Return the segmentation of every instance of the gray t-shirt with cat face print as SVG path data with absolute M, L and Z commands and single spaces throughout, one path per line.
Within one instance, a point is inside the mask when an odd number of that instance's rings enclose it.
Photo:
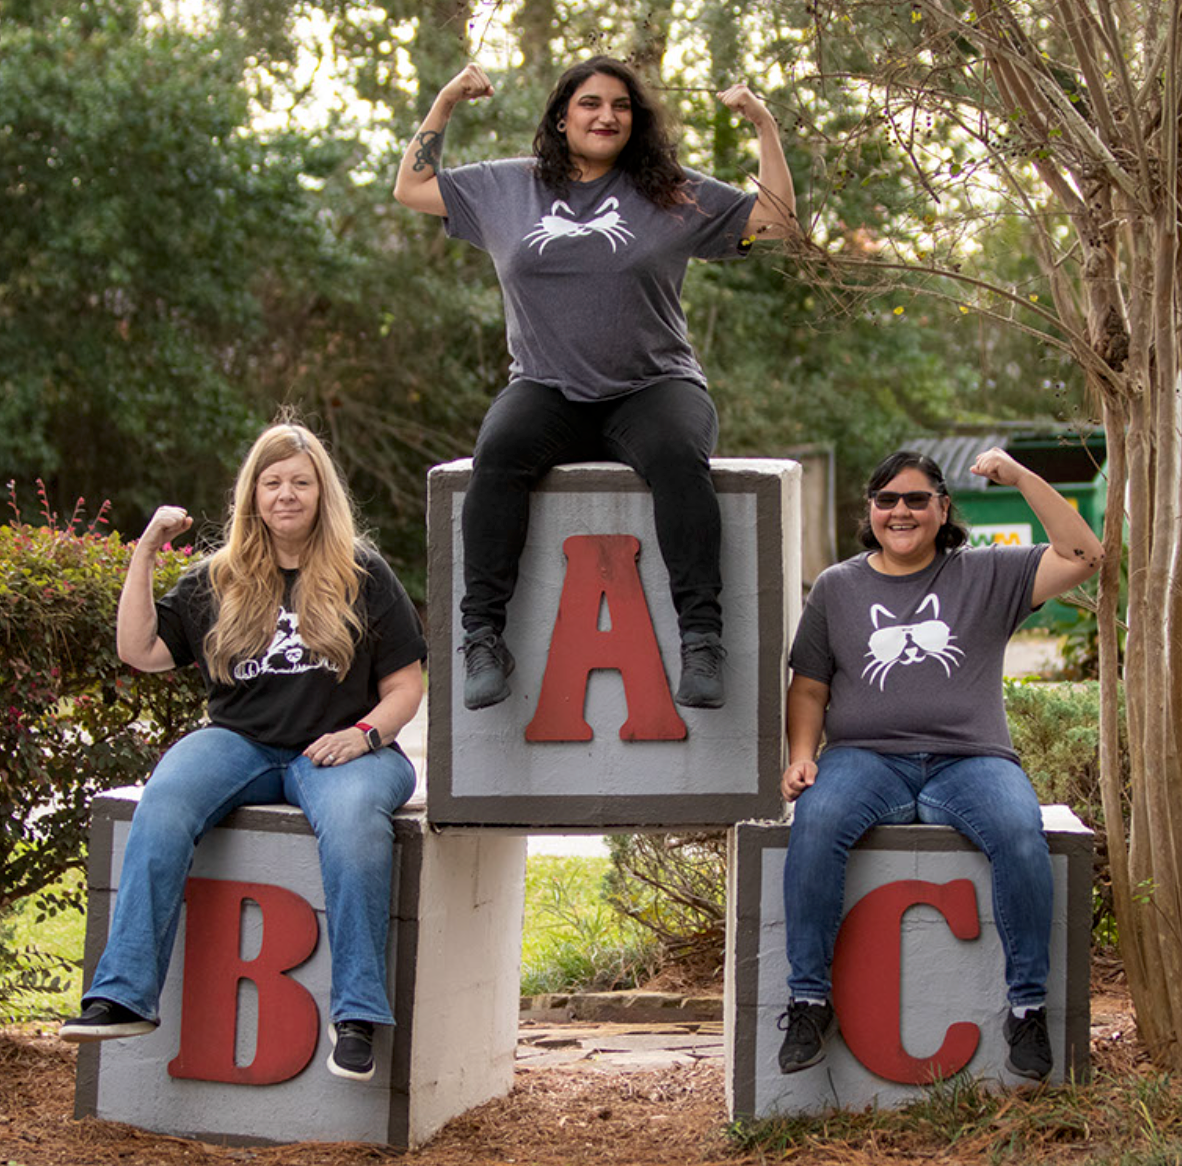
M 669 379 L 686 380 L 706 387 L 706 379 L 689 340 L 680 295 L 689 259 L 743 258 L 742 233 L 757 197 L 688 169 L 684 204 L 663 210 L 641 195 L 627 175 L 614 169 L 590 182 L 573 182 L 562 198 L 536 178 L 531 160 L 514 159 L 463 166 L 439 173 L 448 234 L 471 242 L 491 254 L 503 293 L 512 379 L 527 379 L 555 387 L 569 399 L 591 401 L 623 396 Z
M 867 552 L 821 572 L 809 596 L 793 642 L 790 663 L 795 672 L 830 686 L 830 698 L 825 717 L 826 747 L 841 745 L 886 752 L 1001 756 L 1017 761 L 1006 723 L 1002 687 L 1004 652 L 1009 638 L 1030 613 L 1034 580 L 1046 543 L 1028 547 L 965 548 L 939 555 L 926 569 L 907 576 L 887 576 L 872 569 Z

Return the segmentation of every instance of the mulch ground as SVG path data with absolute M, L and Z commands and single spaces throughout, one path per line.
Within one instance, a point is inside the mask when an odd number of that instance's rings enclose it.
M 350 1166 L 402 1160 L 409 1166 L 510 1166 L 742 1166 L 763 1160 L 735 1154 L 725 1140 L 726 1111 L 722 1067 L 706 1062 L 660 1070 L 607 1073 L 595 1067 L 519 1070 L 512 1093 L 453 1120 L 423 1149 L 408 1154 L 373 1146 L 343 1143 L 234 1148 L 148 1133 L 126 1125 L 73 1117 L 75 1049 L 34 1026 L 0 1029 L 0 1166 L 237 1166 Z M 1093 1065 L 1097 1070 L 1123 1074 L 1145 1065 L 1145 1055 L 1136 1040 L 1130 1004 L 1119 965 L 1098 962 L 1093 974 Z M 839 1160 L 849 1166 L 864 1166 L 875 1158 L 843 1152 Z M 923 1160 L 954 1161 L 946 1155 L 923 1154 Z

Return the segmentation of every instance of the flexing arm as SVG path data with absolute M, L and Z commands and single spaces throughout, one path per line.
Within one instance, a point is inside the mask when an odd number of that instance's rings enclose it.
M 756 129 L 759 147 L 758 199 L 744 229 L 744 238 L 782 238 L 799 235 L 799 227 L 796 217 L 796 201 L 793 180 L 785 158 L 777 124 L 773 116 L 745 84 L 739 83 L 719 93 L 718 98 L 726 107 L 752 123 Z
M 787 722 L 789 746 L 789 765 L 782 776 L 781 793 L 785 801 L 794 801 L 806 788 L 814 783 L 817 771 L 815 759 L 822 737 L 825 711 L 828 704 L 830 688 L 827 684 L 799 675 L 794 675 L 789 687 L 787 701 Z
M 415 715 L 423 694 L 422 664 L 417 661 L 379 679 L 378 684 L 379 703 L 363 718 L 365 722 L 379 730 L 384 745 L 393 741 L 401 730 Z M 304 752 L 316 765 L 334 766 L 352 760 L 369 751 L 364 732 L 354 726 L 332 733 L 324 734 L 311 743 Z
M 438 183 L 444 133 L 455 108 L 460 102 L 492 96 L 493 88 L 483 69 L 475 64 L 470 64 L 446 84 L 438 95 L 401 160 L 394 189 L 395 199 L 414 210 L 443 217 L 447 214 Z
M 117 618 L 117 652 L 122 661 L 144 672 L 166 671 L 176 666 L 170 650 L 157 633 L 157 619 L 153 591 L 153 574 L 157 552 L 166 544 L 191 527 L 193 521 L 182 507 L 162 506 L 156 511 L 135 547 L 120 597 Z
M 1081 514 L 1045 480 L 1001 449 L 996 447 L 979 454 L 970 471 L 1001 485 L 1017 487 L 1046 531 L 1050 541 L 1050 547 L 1042 556 L 1035 580 L 1032 602 L 1037 606 L 1081 583 L 1097 572 L 1104 556 L 1101 542 Z

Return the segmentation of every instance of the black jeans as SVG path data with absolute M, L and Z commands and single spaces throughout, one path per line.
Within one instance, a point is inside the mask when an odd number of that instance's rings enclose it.
M 597 402 L 571 402 L 557 389 L 524 379 L 512 383 L 497 396 L 485 417 L 476 444 L 473 473 L 464 500 L 462 520 L 465 561 L 465 594 L 461 603 L 462 625 L 469 632 L 485 626 L 502 632 L 528 527 L 530 489 L 556 463 L 595 460 L 620 461 L 634 469 L 652 489 L 657 540 L 668 571 L 680 632 L 721 632 L 720 515 L 708 464 L 718 433 L 717 413 L 708 393 L 696 383 L 668 380 L 623 397 Z

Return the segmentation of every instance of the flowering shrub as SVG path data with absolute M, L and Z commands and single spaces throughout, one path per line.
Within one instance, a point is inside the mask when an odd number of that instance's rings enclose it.
M 9 484 L 14 520 L 0 530 L 0 915 L 19 898 L 42 891 L 43 909 L 52 914 L 58 904 L 43 891 L 82 860 L 91 798 L 100 791 L 144 779 L 163 750 L 201 719 L 205 696 L 196 668 L 151 675 L 137 673 L 118 659 L 115 644 L 116 609 L 131 550 L 117 535 L 101 533 L 106 503 L 88 527 L 81 524 L 81 499 L 69 521 L 60 525 L 41 489 L 43 526 L 23 522 L 13 484 Z M 171 586 L 190 560 L 186 551 L 162 552 L 156 576 L 158 594 Z

